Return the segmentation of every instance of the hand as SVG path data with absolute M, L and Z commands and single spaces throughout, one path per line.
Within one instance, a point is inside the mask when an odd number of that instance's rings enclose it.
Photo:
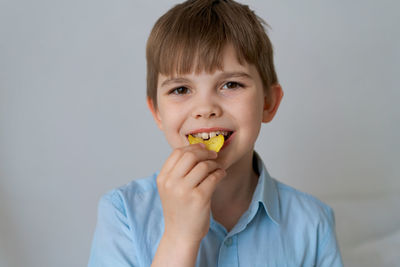
M 165 228 L 164 237 L 170 240 L 184 244 L 190 242 L 191 244 L 200 243 L 202 238 L 206 235 L 209 229 L 210 218 L 211 200 L 212 195 L 218 183 L 226 174 L 215 160 L 217 157 L 217 152 L 206 150 L 204 144 L 197 144 L 179 148 L 174 150 L 166 161 L 159 174 L 157 180 L 157 184 L 163 208 L 165 224 Z

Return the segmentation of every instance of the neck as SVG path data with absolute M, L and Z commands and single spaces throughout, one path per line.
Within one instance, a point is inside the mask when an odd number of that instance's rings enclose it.
M 258 181 L 258 174 L 253 169 L 253 152 L 251 152 L 234 165 L 230 167 L 226 170 L 227 174 L 225 178 L 219 183 L 213 195 L 211 205 L 214 218 L 221 223 L 228 229 L 234 226 L 234 225 L 240 217 L 247 209 L 250 203 Z

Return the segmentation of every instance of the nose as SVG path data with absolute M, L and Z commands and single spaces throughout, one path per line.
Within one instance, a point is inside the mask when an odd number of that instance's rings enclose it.
M 192 116 L 197 119 L 203 118 L 208 119 L 221 116 L 222 112 L 220 105 L 219 105 L 213 101 L 207 100 L 203 101 L 200 101 L 202 102 L 195 104 L 195 105 L 192 112 Z

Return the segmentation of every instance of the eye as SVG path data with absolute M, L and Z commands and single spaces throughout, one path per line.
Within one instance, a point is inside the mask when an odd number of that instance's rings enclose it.
M 237 82 L 230 81 L 230 82 L 225 83 L 223 87 L 223 89 L 237 89 L 241 87 L 243 87 L 243 85 Z
M 174 89 L 173 89 L 168 93 L 170 94 L 179 95 L 188 94 L 190 92 L 188 88 L 186 87 L 178 87 Z

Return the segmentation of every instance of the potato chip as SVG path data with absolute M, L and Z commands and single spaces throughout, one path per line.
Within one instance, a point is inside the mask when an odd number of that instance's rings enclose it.
M 224 136 L 221 134 L 204 141 L 203 139 L 198 137 L 194 137 L 191 135 L 188 136 L 189 143 L 192 144 L 202 143 L 206 145 L 206 147 L 208 150 L 212 150 L 216 152 L 219 152 L 222 147 L 224 143 Z

